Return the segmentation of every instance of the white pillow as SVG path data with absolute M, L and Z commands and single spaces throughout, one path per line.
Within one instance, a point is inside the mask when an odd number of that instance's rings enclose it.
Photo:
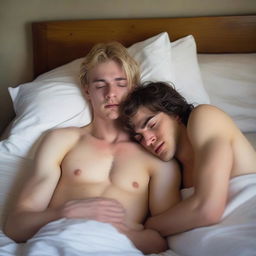
M 199 54 L 198 58 L 202 76 L 206 89 L 210 97 L 212 104 L 222 109 L 229 114 L 238 126 L 243 132 L 256 132 L 256 53 L 251 53 L 249 54 Z
M 173 83 L 175 78 L 175 74 L 174 69 L 171 58 L 172 58 L 170 46 L 170 40 L 167 32 L 164 32 L 141 42 L 136 43 L 127 49 L 129 53 L 139 64 L 141 69 L 141 82 L 145 82 L 150 81 L 154 82 L 161 81 L 169 83 Z
M 204 104 L 209 104 L 210 100 L 208 95 L 204 87 L 202 80 L 197 58 L 197 53 L 196 44 L 193 35 L 189 35 L 171 43 L 172 58 L 172 62 L 174 66 L 175 78 L 174 86 L 180 94 L 184 96 L 188 102 L 195 105 Z
M 59 127 L 74 126 L 81 126 L 90 121 L 90 114 L 88 106 L 82 95 L 78 81 L 80 65 L 82 59 L 78 59 L 68 64 L 54 70 L 39 77 L 32 82 L 21 85 L 15 88 L 9 88 L 9 92 L 13 101 L 14 109 L 16 113 L 16 117 L 13 122 L 8 139 L 4 140 L 1 144 L 0 150 L 10 152 L 18 156 L 26 157 L 31 149 L 32 151 L 30 157 L 33 157 L 34 148 L 31 148 L 34 144 L 43 133 L 46 130 Z
M 9 137 L 0 143 L 0 151 L 7 152 L 20 156 L 33 158 L 34 152 L 40 137 L 46 130 L 59 127 L 76 126 L 82 126 L 88 124 L 91 118 L 88 106 L 80 90 L 78 78 L 82 59 L 77 60 L 55 69 L 40 76 L 30 83 L 23 84 L 16 88 L 9 88 L 10 93 L 16 114 L 16 117 L 12 125 Z M 168 81 L 172 81 L 174 72 L 172 71 L 170 41 L 167 33 L 165 32 L 141 42 L 135 44 L 128 49 L 131 55 L 141 64 L 142 70 L 142 80 Z

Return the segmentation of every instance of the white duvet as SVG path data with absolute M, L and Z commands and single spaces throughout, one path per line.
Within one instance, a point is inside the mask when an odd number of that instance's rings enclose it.
M 0 255 L 12 255 L 41 256 L 82 256 L 86 255 L 95 256 L 113 256 L 117 255 L 124 256 L 142 256 L 143 254 L 133 246 L 132 242 L 128 238 L 117 231 L 112 225 L 91 220 L 75 219 L 61 219 L 56 221 L 49 223 L 39 230 L 34 237 L 29 240 L 24 244 L 16 244 L 9 240 L 3 236 L 3 240 L 0 250 Z
M 103 223 L 92 220 L 76 219 L 67 219 L 63 218 L 49 223 L 42 228 L 29 240 L 25 243 L 21 244 L 17 244 L 0 232 L 0 255 L 3 256 L 77 256 L 142 256 L 144 254 L 134 247 L 133 243 L 124 235 L 120 233 L 111 225 L 107 223 Z M 177 255 L 169 250 L 168 255 L 175 256 Z
M 168 238 L 169 246 L 176 252 L 184 256 L 256 256 L 256 174 L 250 174 L 246 175 L 240 176 L 234 178 L 230 181 L 228 201 L 225 211 L 219 224 L 207 227 L 199 228 L 174 236 Z M 193 193 L 192 189 L 182 191 L 185 198 L 191 193 Z

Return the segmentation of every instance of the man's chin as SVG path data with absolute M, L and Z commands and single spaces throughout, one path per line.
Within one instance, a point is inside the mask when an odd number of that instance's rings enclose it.
M 111 120 L 117 120 L 119 116 L 117 113 L 112 113 L 108 115 L 108 118 Z
M 169 155 L 169 154 L 166 153 L 168 152 L 162 152 L 162 154 L 158 155 L 156 155 L 159 159 L 166 162 L 170 161 L 170 160 L 174 157 Z

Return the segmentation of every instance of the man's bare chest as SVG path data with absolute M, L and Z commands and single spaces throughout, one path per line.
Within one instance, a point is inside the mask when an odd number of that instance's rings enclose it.
M 117 186 L 123 189 L 134 189 L 134 187 L 144 188 L 148 183 L 149 179 L 148 169 L 146 163 L 138 150 L 132 146 L 123 144 L 112 146 L 102 143 L 80 143 L 67 153 L 61 164 L 62 174 L 62 178 L 72 183 L 83 184 L 110 184 L 114 186 Z

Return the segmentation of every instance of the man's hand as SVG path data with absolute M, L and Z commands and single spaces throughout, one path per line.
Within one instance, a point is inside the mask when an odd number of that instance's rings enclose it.
M 96 220 L 96 221 L 109 223 L 115 226 L 120 225 L 125 226 L 125 215 L 126 213 L 124 208 L 117 200 L 111 199 L 98 197 L 96 198 L 83 199 L 77 200 L 73 200 L 69 201 L 63 205 L 60 209 L 60 213 L 61 217 L 66 218 L 79 218 Z
M 145 229 L 141 231 L 138 231 L 130 230 L 126 232 L 121 232 L 124 234 L 133 242 L 135 246 L 145 254 L 160 253 L 167 250 L 168 248 L 167 240 L 162 237 L 157 231 L 149 229 Z
M 154 224 L 154 217 L 149 217 L 146 221 L 144 225 L 146 227 L 144 228 L 151 229 L 155 229 Z

